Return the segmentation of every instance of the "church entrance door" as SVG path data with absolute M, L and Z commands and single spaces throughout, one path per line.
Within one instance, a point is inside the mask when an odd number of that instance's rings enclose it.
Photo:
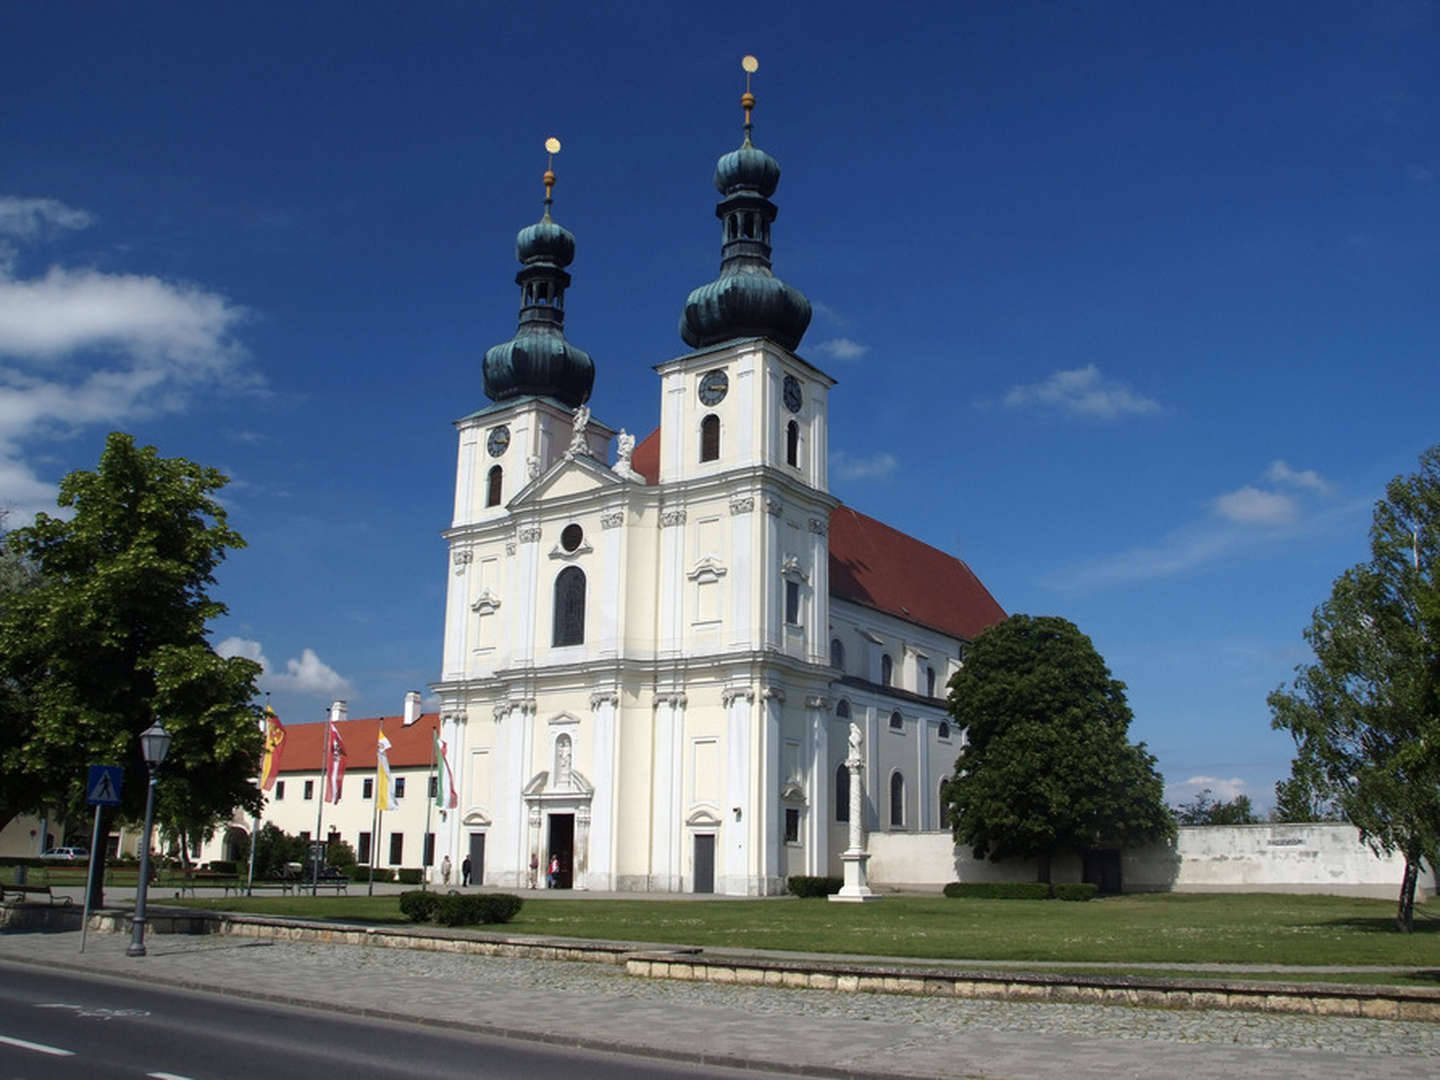
M 694 838 L 694 877 L 693 892 L 708 894 L 714 892 L 714 866 L 715 836 L 711 834 L 696 834 Z
M 480 885 L 484 883 L 485 849 L 486 834 L 482 832 L 472 832 L 469 836 L 469 856 L 472 864 L 471 877 L 471 884 Z
M 548 814 L 548 852 L 551 857 L 558 859 L 559 867 L 554 886 L 556 888 L 569 889 L 573 887 L 574 851 L 575 814 Z

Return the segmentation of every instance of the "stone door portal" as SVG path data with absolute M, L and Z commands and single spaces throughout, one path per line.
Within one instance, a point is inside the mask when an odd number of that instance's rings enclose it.
M 694 838 L 694 847 L 693 892 L 708 894 L 714 892 L 714 868 L 715 836 L 711 834 L 696 834 Z
M 550 813 L 548 819 L 547 870 L 549 857 L 558 859 L 559 866 L 553 887 L 558 888 L 569 889 L 573 887 L 575 814 Z

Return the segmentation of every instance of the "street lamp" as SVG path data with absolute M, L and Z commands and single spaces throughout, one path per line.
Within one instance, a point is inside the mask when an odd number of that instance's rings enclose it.
M 134 957 L 145 956 L 144 929 L 146 918 L 146 904 L 150 871 L 150 848 L 153 822 L 157 767 L 165 760 L 172 737 L 158 721 L 140 735 L 142 753 L 149 774 L 138 886 L 132 924 L 132 939 L 126 950 L 126 955 Z

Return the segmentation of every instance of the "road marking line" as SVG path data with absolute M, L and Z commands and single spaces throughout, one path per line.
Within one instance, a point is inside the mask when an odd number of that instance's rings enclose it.
M 152 1072 L 145 1075 L 149 1077 L 154 1080 L 192 1080 L 192 1078 L 179 1074 L 175 1074 L 167 1072 Z
M 0 1035 L 0 1043 L 54 1056 L 74 1056 L 74 1052 L 60 1048 L 32 1042 L 8 1036 Z

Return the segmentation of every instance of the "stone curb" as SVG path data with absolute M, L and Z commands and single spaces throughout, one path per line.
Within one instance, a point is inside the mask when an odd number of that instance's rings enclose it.
M 427 927 L 365 927 L 324 921 L 161 908 L 150 911 L 153 931 L 209 933 L 257 939 L 411 949 L 451 953 L 621 964 L 631 976 L 788 988 L 1054 1003 L 1107 1004 L 1176 1009 L 1211 1009 L 1440 1022 L 1440 992 L 1421 988 L 1169 978 L 1094 974 L 1056 974 L 920 964 L 874 963 L 845 959 L 742 956 L 698 947 L 524 935 Z M 92 913 L 92 930 L 127 932 L 131 915 L 121 910 Z

